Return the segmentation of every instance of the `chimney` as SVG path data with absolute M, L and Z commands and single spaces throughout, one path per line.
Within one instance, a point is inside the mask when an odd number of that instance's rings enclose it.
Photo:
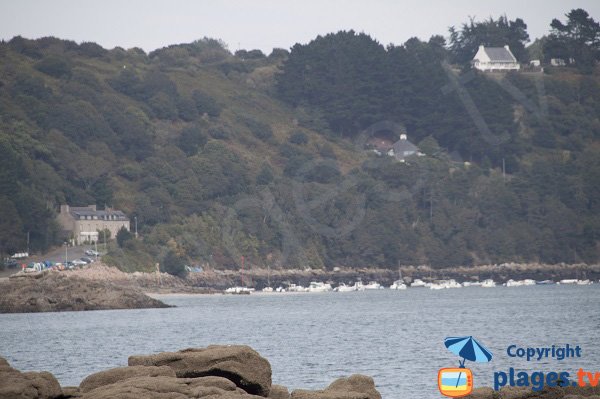
M 65 214 L 69 213 L 69 205 L 65 204 L 61 204 L 60 207 L 60 212 L 61 214 Z
M 88 205 L 88 208 L 92 211 L 96 211 L 97 209 L 96 210 L 96 205 L 94 204 L 92 205 Z
M 504 48 L 509 51 L 510 51 L 510 49 L 508 45 L 505 45 Z
M 484 50 L 484 45 L 482 44 L 479 45 L 479 49 L 480 51 Z
M 400 140 L 407 140 L 407 135 L 405 134 L 401 134 L 400 136 Z

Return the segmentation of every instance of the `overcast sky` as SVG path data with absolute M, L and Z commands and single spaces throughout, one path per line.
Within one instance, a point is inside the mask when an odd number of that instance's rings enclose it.
M 194 0 L 171 0 L 167 1 L 149 0 L 0 0 L 0 38 L 7 40 L 17 35 L 32 38 L 51 36 L 78 41 L 93 41 L 108 49 L 117 46 L 126 48 L 139 47 L 149 51 L 171 44 L 183 43 L 207 36 L 222 39 L 231 50 L 259 48 L 268 54 L 275 47 L 289 48 L 297 42 L 306 43 L 318 35 L 345 29 L 366 32 L 383 44 L 401 44 L 413 36 L 426 40 L 433 34 L 447 35 L 447 28 L 452 25 L 459 25 L 473 15 L 479 20 L 506 14 L 511 20 L 521 16 L 528 25 L 528 31 L 532 40 L 547 33 L 552 18 L 564 19 L 564 14 L 574 8 L 585 8 L 595 20 L 600 20 L 600 0 L 495 0 L 491 1 L 471 0 L 400 1 L 390 0 L 306 0 L 298 1 L 276 0 Z

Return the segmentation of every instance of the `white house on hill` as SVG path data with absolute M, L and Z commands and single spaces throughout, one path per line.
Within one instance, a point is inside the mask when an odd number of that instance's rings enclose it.
M 518 70 L 520 69 L 520 65 L 516 58 L 512 53 L 508 45 L 501 47 L 487 47 L 480 45 L 478 51 L 472 61 L 473 66 L 477 69 L 484 71 L 503 71 Z

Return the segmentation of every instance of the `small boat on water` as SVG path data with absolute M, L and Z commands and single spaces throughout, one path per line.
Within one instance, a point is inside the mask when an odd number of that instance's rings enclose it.
M 483 281 L 481 285 L 484 288 L 491 288 L 496 287 L 496 283 L 494 280 L 490 279 L 487 279 Z
M 411 288 L 426 287 L 426 283 L 420 279 L 415 279 L 411 284 L 410 286 Z
M 254 288 L 242 287 L 237 286 L 235 287 L 231 287 L 226 289 L 224 292 L 228 294 L 250 294 L 250 293 L 255 291 L 255 289 Z
M 590 279 L 587 279 L 583 280 L 577 280 L 577 285 L 589 285 L 593 284 L 593 281 L 588 280 Z
M 482 283 L 478 281 L 470 282 L 467 281 L 462 283 L 463 287 L 467 287 L 480 286 L 482 285 Z
M 435 283 L 433 283 L 429 284 L 429 288 L 433 290 L 444 289 L 457 288 L 461 288 L 462 286 L 461 284 L 457 282 L 453 279 L 448 279 L 450 280 L 441 280 Z
M 556 283 L 552 280 L 543 280 L 541 281 L 536 281 L 536 284 L 539 285 L 553 285 Z
M 578 279 L 563 279 L 559 281 L 559 284 L 577 284 Z
M 393 290 L 406 290 L 407 288 L 406 284 L 401 280 L 397 280 L 393 282 L 393 283 L 389 288 Z
M 384 287 L 376 281 L 372 281 L 368 283 L 370 284 L 365 285 L 364 288 L 366 290 L 377 290 L 384 289 Z
M 344 283 L 342 283 L 333 290 L 336 292 L 352 292 L 358 290 L 354 287 L 356 286 L 349 286 Z
M 327 283 L 319 282 L 312 282 L 309 285 L 307 289 L 308 292 L 325 292 L 332 291 L 332 287 L 331 284 Z
M 435 283 L 432 283 L 429 285 L 429 289 L 432 290 L 441 290 L 447 288 L 444 285 Z
M 308 292 L 308 288 L 301 286 L 303 285 L 290 284 L 286 291 L 289 292 Z
M 264 288 L 263 287 L 262 292 L 270 293 L 275 291 L 274 290 L 272 287 L 268 286 Z

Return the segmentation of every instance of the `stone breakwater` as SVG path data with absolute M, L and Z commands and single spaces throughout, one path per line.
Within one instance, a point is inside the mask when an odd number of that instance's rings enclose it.
M 115 285 L 107 281 L 97 281 L 70 276 L 61 273 L 47 272 L 27 274 L 11 277 L 8 281 L 0 282 L 0 313 L 20 313 L 66 311 L 122 309 L 158 308 L 170 307 L 159 300 L 149 297 L 139 290 Z
M 95 399 L 180 399 L 196 398 L 219 399 L 381 399 L 372 378 L 367 376 L 357 374 L 338 379 L 322 390 L 294 390 L 291 394 L 286 387 L 272 384 L 271 366 L 269 362 L 250 347 L 242 345 L 215 345 L 205 348 L 186 349 L 176 352 L 167 352 L 150 355 L 129 357 L 128 366 L 101 371 L 85 378 L 78 387 L 61 387 L 55 377 L 47 372 L 21 372 L 11 367 L 6 360 L 0 358 L 0 399 L 63 399 L 72 398 Z

